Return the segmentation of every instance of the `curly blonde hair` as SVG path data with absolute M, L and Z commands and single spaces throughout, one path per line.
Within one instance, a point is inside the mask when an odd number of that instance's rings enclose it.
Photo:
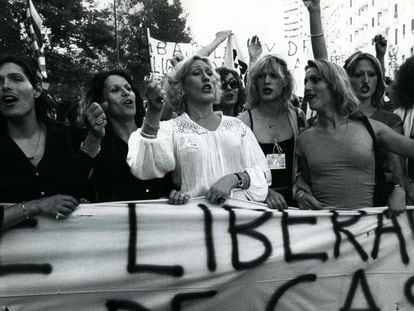
M 213 104 L 220 102 L 221 96 L 220 79 L 219 75 L 215 72 L 212 65 L 210 61 L 207 57 L 203 57 L 196 55 L 187 58 L 177 64 L 172 74 L 168 75 L 165 81 L 163 88 L 165 92 L 166 96 L 166 100 L 170 103 L 178 114 L 182 114 L 186 109 L 186 100 L 184 87 L 184 83 L 190 71 L 192 65 L 195 60 L 200 60 L 206 63 L 211 69 L 213 74 L 213 78 L 211 82 L 214 90 L 214 99 Z

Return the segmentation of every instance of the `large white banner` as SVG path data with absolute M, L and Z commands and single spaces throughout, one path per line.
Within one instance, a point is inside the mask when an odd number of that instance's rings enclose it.
M 305 68 L 308 59 L 313 58 L 311 49 L 310 40 L 307 38 L 296 38 L 291 40 L 280 42 L 266 42 L 262 44 L 263 54 L 276 54 L 280 56 L 287 62 L 289 69 L 295 78 L 296 84 L 296 88 L 295 93 L 299 96 L 303 96 L 304 90 L 304 86 L 303 82 L 305 74 Z M 154 38 L 148 35 L 151 69 L 153 74 L 162 76 L 172 71 L 173 67 L 170 60 L 177 54 L 181 54 L 186 57 L 190 56 L 202 48 L 201 45 L 189 43 L 181 43 L 161 41 Z M 227 43 L 225 42 L 220 45 L 217 48 L 209 57 L 215 68 L 223 65 L 225 61 L 226 47 Z M 237 41 L 237 46 L 239 50 L 238 55 L 243 55 L 243 60 L 248 64 L 247 47 L 244 52 L 241 47 L 241 43 Z
M 63 221 L 41 217 L 2 233 L 0 247 L 0 310 L 198 310 L 280 310 L 284 311 L 313 310 L 414 310 L 414 249 L 413 245 L 414 217 L 412 209 L 392 221 L 385 217 L 381 208 L 372 208 L 349 212 L 311 211 L 290 210 L 284 213 L 267 209 L 263 205 L 228 199 L 223 206 L 213 206 L 200 199 L 181 206 L 171 206 L 160 200 L 151 203 L 139 202 L 130 204 L 114 203 L 81 205 L 69 218 Z

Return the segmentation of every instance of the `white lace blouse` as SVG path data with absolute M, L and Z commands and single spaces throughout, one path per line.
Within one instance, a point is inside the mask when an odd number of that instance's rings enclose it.
M 193 122 L 185 112 L 176 119 L 160 122 L 160 129 L 156 139 L 143 138 L 140 128 L 129 137 L 127 161 L 133 175 L 144 180 L 163 177 L 166 173 L 173 171 L 173 182 L 185 193 L 192 197 L 205 195 L 213 184 L 225 175 L 246 170 L 250 177 L 250 187 L 243 191 L 233 191 L 232 196 L 257 201 L 264 201 L 267 195 L 269 178 L 267 162 L 263 153 L 253 133 L 243 122 L 236 118 L 221 115 L 221 123 L 215 131 L 210 131 Z

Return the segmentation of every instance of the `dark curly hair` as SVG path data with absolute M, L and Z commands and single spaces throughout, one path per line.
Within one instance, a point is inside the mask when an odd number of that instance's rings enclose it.
M 391 98 L 395 108 L 402 107 L 407 108 L 411 108 L 414 104 L 414 89 L 413 85 L 414 77 L 414 56 L 411 56 L 402 64 L 397 72 L 395 79 L 391 86 Z
M 245 86 L 244 88 L 243 82 L 238 72 L 232 69 L 230 69 L 226 67 L 219 67 L 215 69 L 218 74 L 219 74 L 221 83 L 225 82 L 225 77 L 229 74 L 231 74 L 236 80 L 238 84 L 238 97 L 237 101 L 235 105 L 234 112 L 235 116 L 237 116 L 244 108 L 244 104 L 245 106 L 247 96 Z
M 41 82 L 42 82 L 40 73 L 38 70 L 37 64 L 34 60 L 30 58 L 25 56 L 15 55 L 9 55 L 8 54 L 0 56 L 0 67 L 7 63 L 12 63 L 18 65 L 23 71 L 33 88 L 37 88 L 41 89 Z M 51 107 L 46 95 L 42 92 L 39 97 L 35 98 L 35 107 L 36 115 L 39 121 L 43 123 L 47 123 L 49 119 L 48 120 L 47 114 Z M 0 113 L 0 130 L 7 130 L 7 121 L 3 114 Z
M 137 88 L 134 86 L 132 78 L 126 71 L 118 69 L 113 70 L 103 71 L 94 75 L 88 84 L 85 95 L 84 101 L 87 103 L 96 102 L 100 104 L 104 103 L 104 97 L 103 93 L 105 81 L 109 76 L 114 75 L 123 77 L 130 85 L 136 97 L 136 111 L 135 120 L 138 127 L 142 126 L 142 121 L 145 114 L 142 98 Z

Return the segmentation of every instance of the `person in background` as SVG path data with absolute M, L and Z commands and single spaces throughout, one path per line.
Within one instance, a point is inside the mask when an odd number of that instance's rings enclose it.
M 59 220 L 67 217 L 78 205 L 80 199 L 84 198 L 87 193 L 87 175 L 89 171 L 91 162 L 87 160 L 81 160 L 81 154 L 77 146 L 76 150 L 70 149 L 69 137 L 64 133 L 54 131 L 49 124 L 47 116 L 49 106 L 41 87 L 41 80 L 38 75 L 36 63 L 27 57 L 11 56 L 5 56 L 0 59 L 0 143 L 2 147 L 0 158 L 0 202 L 18 203 L 0 210 L 2 222 L 1 230 L 5 230 L 20 222 L 39 215 L 53 217 Z M 99 134 L 105 124 L 103 111 L 97 107 L 93 115 L 102 119 L 102 123 L 91 127 L 86 136 L 85 143 Z
M 250 69 L 247 88 L 248 94 L 246 109 L 239 117 L 245 124 L 251 128 L 267 158 L 268 165 L 271 170 L 272 182 L 266 202 L 270 208 L 284 209 L 295 205 L 292 195 L 292 188 L 297 170 L 297 162 L 295 157 L 296 141 L 299 134 L 307 125 L 305 116 L 301 110 L 292 106 L 290 101 L 294 88 L 294 78 L 288 69 L 287 64 L 283 59 L 275 55 L 266 55 L 259 59 Z
M 243 109 L 246 101 L 246 91 L 243 85 L 243 83 L 238 73 L 234 70 L 224 67 L 220 67 L 215 70 L 219 74 L 220 78 L 222 93 L 220 102 L 217 106 L 216 104 L 214 109 L 222 111 L 224 115 L 237 117 Z
M 164 178 L 149 180 L 141 180 L 132 175 L 126 161 L 128 150 L 128 140 L 132 132 L 136 131 L 142 124 L 144 113 L 143 103 L 139 92 L 134 88 L 131 76 L 123 70 L 111 70 L 95 74 L 91 80 L 86 91 L 85 102 L 90 103 L 98 103 L 105 112 L 107 119 L 107 125 L 105 129 L 105 135 L 96 139 L 94 147 L 85 146 L 85 150 L 90 156 L 95 158 L 91 178 L 97 201 L 122 201 L 156 199 L 168 196 L 172 188 L 171 176 L 167 174 Z M 91 126 L 95 122 L 101 122 L 86 112 L 87 123 Z
M 412 83 L 414 80 L 414 57 L 412 56 L 402 64 L 397 72 L 395 79 L 391 86 L 391 95 L 392 101 L 397 108 L 394 112 L 396 114 L 402 119 L 403 125 L 403 134 L 407 137 L 414 138 L 414 108 L 413 110 L 414 102 L 414 89 Z M 414 201 L 414 186 L 413 182 L 414 178 L 414 163 L 412 159 L 404 159 L 404 174 L 408 181 L 406 188 L 408 203 L 413 205 Z
M 204 196 L 210 203 L 221 203 L 230 196 L 257 201 L 264 201 L 267 195 L 266 160 L 252 132 L 238 119 L 223 115 L 221 111 L 213 112 L 213 105 L 219 101 L 221 94 L 219 77 L 206 57 L 194 55 L 179 63 L 164 85 L 165 97 L 180 115 L 176 119 L 160 122 L 160 117 L 164 103 L 160 86 L 155 83 L 149 85 L 146 95 L 149 101 L 149 106 L 141 128 L 132 133 L 128 143 L 129 147 L 127 161 L 133 174 L 141 179 L 150 179 L 163 177 L 170 171 L 173 175 L 173 180 L 179 191 L 172 191 L 169 200 L 170 204 L 184 204 L 191 197 Z

